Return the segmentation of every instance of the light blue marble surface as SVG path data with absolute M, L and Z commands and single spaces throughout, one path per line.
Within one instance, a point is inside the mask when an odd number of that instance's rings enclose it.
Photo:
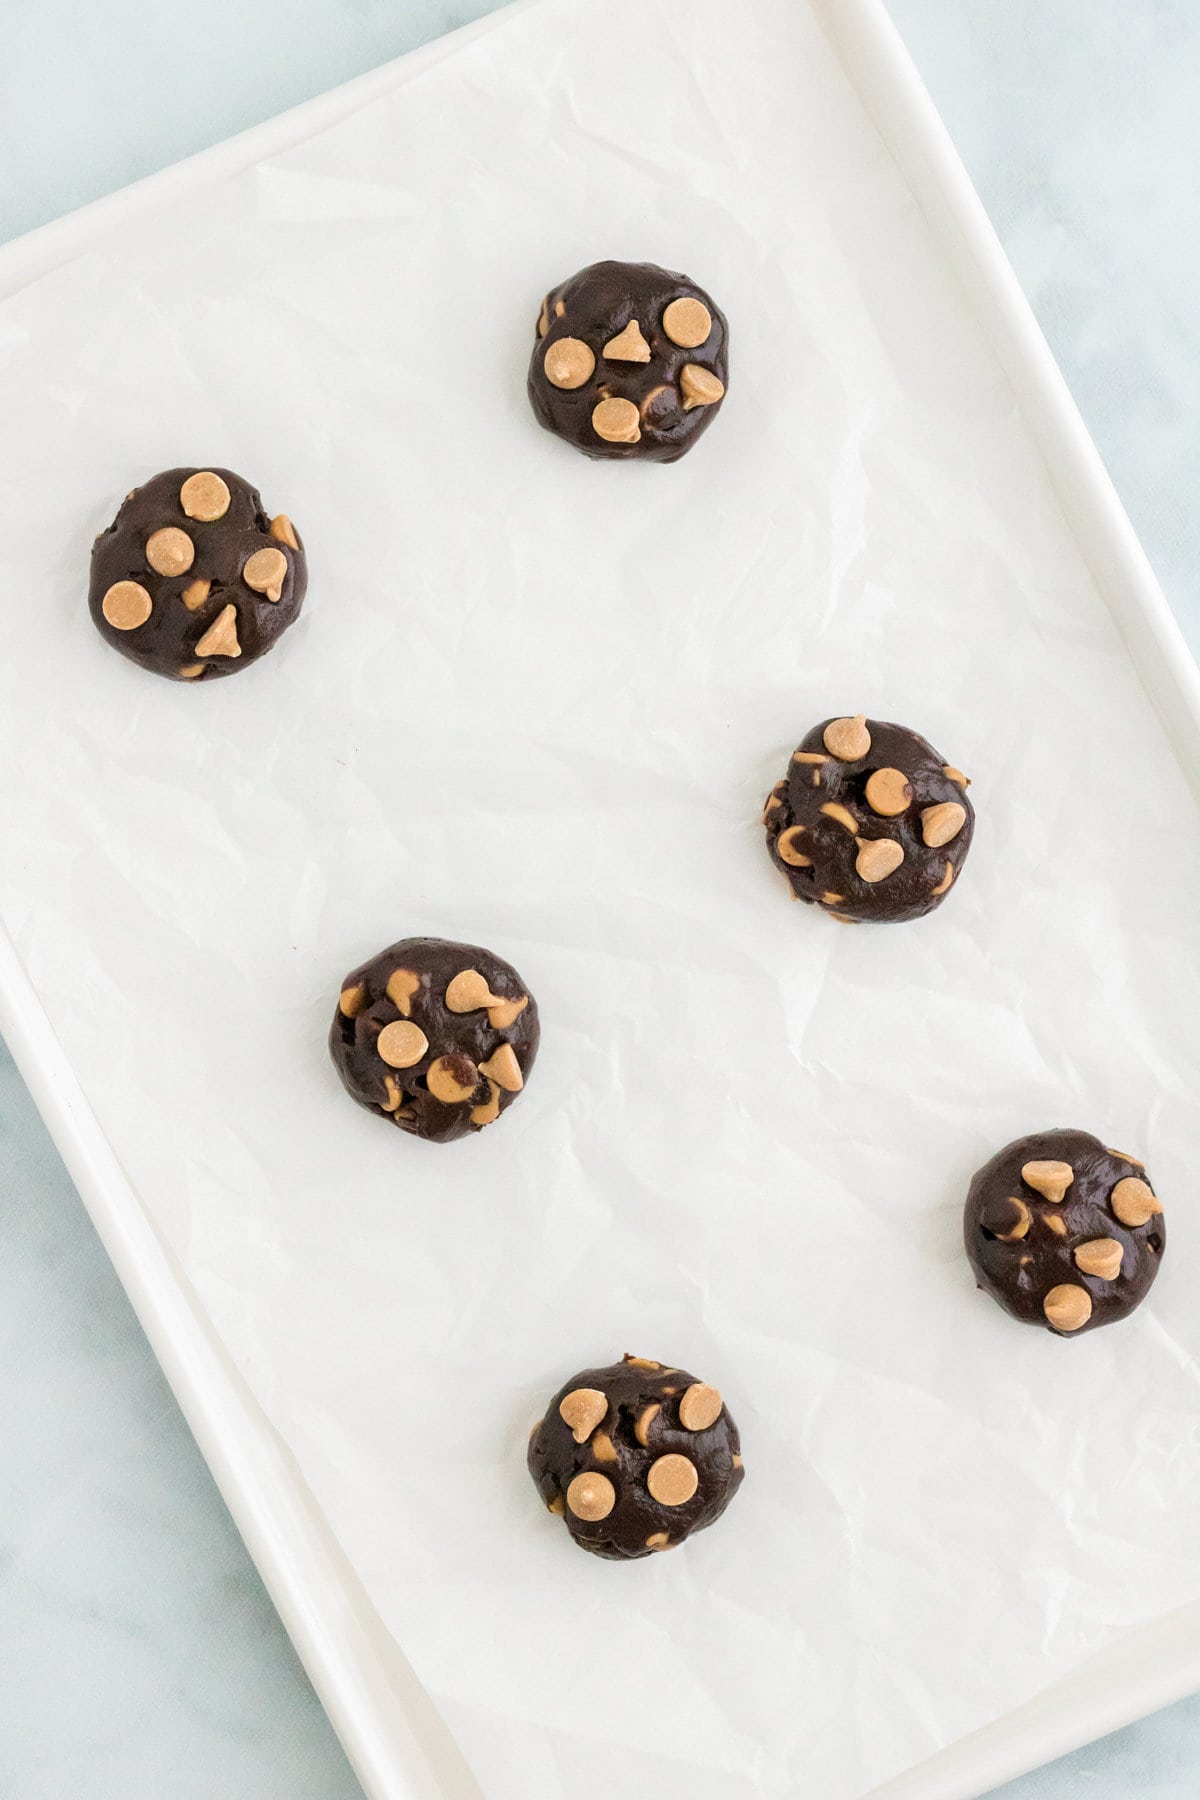
M 13 1800 L 353 1800 L 360 1794 L 20 1079 L 0 1048 L 0 1339 L 5 1367 L 0 1417 L 0 1796 Z M 1188 0 L 890 0 L 891 9 L 968 164 L 1194 649 L 1200 649 L 1200 516 L 1191 493 L 1200 447 L 1200 343 L 1193 299 L 1200 287 L 1200 236 L 1195 229 L 1200 143 L 1200 7 Z M 476 0 L 168 0 L 148 7 L 131 0 L 0 0 L 0 239 L 5 239 L 373 66 L 492 7 Z M 1200 1790 L 1200 1699 L 1188 1701 L 1003 1790 L 1005 1799 L 1192 1800 Z

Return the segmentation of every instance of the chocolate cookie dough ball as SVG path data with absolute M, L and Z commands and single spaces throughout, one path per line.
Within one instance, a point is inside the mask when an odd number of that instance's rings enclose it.
M 619 1364 L 581 1372 L 559 1390 L 531 1435 L 527 1467 L 548 1510 L 562 1517 L 574 1541 L 582 1548 L 610 1560 L 633 1559 L 676 1546 L 721 1516 L 744 1477 L 738 1432 L 717 1390 L 682 1370 L 628 1354 Z
M 937 908 L 950 890 L 966 858 L 974 828 L 974 811 L 967 797 L 968 778 L 942 758 L 922 736 L 901 726 L 860 716 L 830 719 L 812 729 L 792 756 L 787 775 L 773 787 L 763 814 L 769 851 L 796 898 L 819 906 L 841 922 L 891 922 L 915 919 Z
M 1079 1130 L 1057 1130 L 1024 1137 L 1008 1145 L 978 1171 L 969 1188 L 964 1215 L 964 1245 L 979 1286 L 1017 1319 L 1068 1337 L 1123 1319 L 1141 1303 L 1156 1276 L 1166 1240 L 1162 1210 L 1141 1162 Z
M 709 295 L 690 279 L 648 263 L 606 261 L 593 264 L 547 295 L 541 306 L 527 389 L 535 416 L 543 427 L 594 458 L 635 458 L 671 463 L 682 456 L 712 421 L 726 392 L 728 323 Z
M 307 586 L 306 558 L 299 536 L 286 514 L 268 517 L 257 490 L 230 470 L 184 468 L 164 472 L 128 494 L 112 525 L 96 538 L 92 551 L 89 608 L 104 640 L 143 668 L 177 681 L 200 682 L 235 673 L 262 657 L 299 614 Z
M 394 945 L 345 977 L 329 1038 L 330 1052 L 345 1088 L 357 1102 L 411 1134 L 436 1142 L 447 1142 L 488 1127 L 512 1104 L 535 1060 L 539 1039 L 538 1008 L 526 985 L 511 965 L 483 948 L 434 938 L 410 938 Z

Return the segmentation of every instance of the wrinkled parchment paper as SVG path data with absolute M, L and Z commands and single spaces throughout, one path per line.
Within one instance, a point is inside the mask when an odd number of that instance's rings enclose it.
M 547 0 L 321 137 L 83 257 L 0 308 L 3 916 L 104 1127 L 233 1358 L 493 1800 L 855 1795 L 1038 1690 L 1091 1651 L 1200 1590 L 1196 1257 L 1196 820 L 1181 777 L 1064 523 L 1006 383 L 812 15 L 793 0 Z M 89 544 L 129 487 L 170 463 L 209 461 L 241 469 L 305 534 L 312 573 L 305 617 L 264 665 L 196 691 L 150 680 L 103 645 L 84 608 Z M 858 710 L 911 723 L 974 778 L 979 830 L 962 884 L 932 919 L 897 929 L 846 929 L 789 903 L 763 847 L 758 808 L 804 730 L 825 713 Z M 593 1563 L 539 1507 L 523 1467 L 526 1430 L 562 1378 L 628 1350 L 684 1364 L 721 1385 L 744 1432 L 748 1480 L 727 1519 L 681 1552 L 626 1568 Z M 342 973 L 396 937 L 425 931 L 486 942 L 518 965 L 542 1003 L 544 1048 L 529 1090 L 496 1130 L 448 1149 L 401 1139 L 343 1096 L 323 1044 Z M 535 314 L 545 287 L 607 255 L 657 258 L 708 285 L 732 320 L 731 392 L 720 421 L 677 468 L 591 465 L 536 429 L 522 391 Z M 974 1290 L 959 1244 L 960 1201 L 973 1168 L 1018 1132 L 1075 1123 L 1147 1158 L 1168 1209 L 1169 1257 L 1137 1319 L 1070 1344 L 1014 1325 Z

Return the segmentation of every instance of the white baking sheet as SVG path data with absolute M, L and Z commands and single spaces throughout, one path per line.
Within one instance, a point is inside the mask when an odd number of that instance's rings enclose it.
M 41 282 L 0 311 L 5 529 L 1 912 L 103 1124 L 195 1290 L 491 1796 L 627 1792 L 852 1795 L 1031 1694 L 1082 1656 L 1197 1592 L 1194 1332 L 1179 1277 L 1191 1250 L 1181 1195 L 1192 1118 L 1196 838 L 1191 804 L 994 365 L 808 11 L 763 0 L 734 27 L 718 5 L 575 3 L 540 6 L 347 124 Z M 241 466 L 305 531 L 314 573 L 307 616 L 261 670 L 195 694 L 150 682 L 104 650 L 81 607 L 88 541 L 128 485 L 171 460 Z M 802 729 L 827 710 L 859 707 L 912 721 L 975 776 L 981 828 L 963 886 L 937 918 L 895 933 L 846 932 L 787 905 L 762 849 L 755 811 Z M 681 1554 L 622 1571 L 591 1564 L 539 1513 L 522 1468 L 524 1429 L 571 1368 L 628 1348 L 685 1362 L 722 1383 L 744 1427 L 749 1479 L 729 1520 Z M 350 963 L 410 929 L 480 937 L 517 961 L 542 1000 L 546 1047 L 527 1096 L 498 1131 L 447 1152 L 399 1142 L 345 1102 L 322 1049 L 333 992 Z M 523 364 L 540 290 L 595 254 L 658 255 L 713 287 L 733 319 L 735 377 L 722 420 L 675 470 L 591 467 L 538 433 L 523 406 Z M 1167 1199 L 1172 1251 L 1151 1305 L 1128 1327 L 1068 1345 L 1015 1328 L 973 1294 L 957 1248 L 957 1202 L 974 1164 L 1015 1131 L 1070 1120 L 1147 1154 Z

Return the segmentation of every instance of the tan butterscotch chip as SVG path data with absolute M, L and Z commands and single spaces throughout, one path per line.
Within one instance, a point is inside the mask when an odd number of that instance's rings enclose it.
M 732 1466 L 741 1470 L 744 1466 L 743 1457 L 739 1454 L 732 1454 Z
M 547 380 L 559 390 L 574 390 L 585 384 L 591 377 L 595 368 L 595 355 L 589 345 L 575 337 L 563 337 L 550 344 L 544 353 L 543 366 Z
M 1108 1154 L 1119 1160 L 1129 1163 L 1140 1169 L 1145 1167 L 1143 1160 L 1122 1151 L 1111 1146 L 1107 1146 Z
M 279 541 L 285 544 L 294 551 L 300 551 L 299 539 L 291 520 L 288 515 L 282 513 L 272 518 L 269 525 L 269 535 Z
M 887 767 L 874 771 L 865 784 L 865 797 L 870 808 L 879 815 L 887 817 L 896 817 L 905 811 L 911 801 L 913 790 L 906 776 L 898 769 Z
M 827 754 L 797 750 L 793 754 L 792 760 L 799 763 L 809 765 L 823 765 L 831 759 Z
M 565 1503 L 562 1495 L 557 1495 L 547 1502 L 547 1510 L 552 1514 L 560 1517 L 564 1515 L 565 1509 Z
M 181 508 L 188 517 L 204 522 L 212 522 L 224 516 L 231 503 L 230 491 L 223 478 L 212 471 L 202 471 L 190 476 L 182 485 L 179 496 Z
M 822 805 L 820 809 L 821 813 L 831 818 L 853 834 L 857 834 L 858 828 L 858 822 L 849 809 L 840 803 L 830 802 Z
M 383 1061 L 393 1068 L 410 1068 L 420 1061 L 428 1049 L 428 1039 L 420 1027 L 410 1021 L 401 1020 L 390 1023 L 380 1031 L 376 1046 L 378 1054 Z
M 364 984 L 358 983 L 343 989 L 339 997 L 339 1010 L 344 1017 L 354 1019 L 363 1008 L 366 1002 L 366 989 Z
M 720 401 L 725 393 L 725 385 L 712 371 L 692 362 L 684 365 L 680 373 L 679 383 L 684 399 L 684 411 L 690 410 L 698 406 L 713 405 Z
M 820 898 L 822 904 L 833 906 L 842 903 L 845 899 L 845 895 L 828 890 L 823 892 Z
M 612 1482 L 605 1476 L 597 1472 L 586 1471 L 575 1476 L 567 1488 L 566 1503 L 576 1517 L 586 1522 L 598 1522 L 607 1517 L 612 1511 L 616 1503 L 616 1491 Z
M 883 880 L 896 871 L 905 860 L 902 845 L 890 839 L 867 840 L 858 839 L 859 846 L 856 861 L 856 872 L 864 882 L 873 884 Z
M 605 359 L 647 364 L 651 358 L 651 349 L 643 335 L 638 321 L 634 318 L 619 334 L 608 341 L 602 349 Z
M 645 1539 L 645 1547 L 652 1551 L 661 1551 L 671 1546 L 668 1534 L 660 1531 L 652 1534 Z
M 655 1419 L 661 1411 L 661 1403 L 651 1403 L 644 1407 L 639 1414 L 634 1426 L 634 1436 L 643 1447 L 649 1447 L 649 1433 Z
M 501 1045 L 486 1062 L 480 1064 L 480 1072 L 508 1092 L 519 1092 L 523 1086 L 523 1076 L 519 1063 L 511 1045 L 506 1043 Z
M 146 543 L 146 561 L 154 571 L 166 577 L 176 577 L 186 572 L 194 562 L 195 548 L 191 539 L 185 531 L 176 527 L 164 527 L 151 534 Z
M 549 328 L 549 296 L 547 295 L 543 300 L 537 326 L 538 336 L 544 338 Z
M 489 1097 L 487 1101 L 474 1107 L 469 1116 L 472 1124 L 482 1127 L 496 1121 L 500 1113 L 500 1089 L 494 1081 L 489 1081 Z
M 565 303 L 561 298 L 555 301 L 555 316 L 560 318 L 565 315 L 566 308 Z
M 961 804 L 954 802 L 944 802 L 923 809 L 920 816 L 923 840 L 927 846 L 936 848 L 943 846 L 958 835 L 966 821 L 966 810 Z
M 617 1452 L 610 1435 L 598 1431 L 592 1441 L 591 1450 L 597 1461 L 605 1462 L 615 1462 L 617 1458 Z
M 808 858 L 800 848 L 800 840 L 805 830 L 803 826 L 796 825 L 783 830 L 776 841 L 776 851 L 783 862 L 795 867 L 810 867 L 812 859 Z
M 1009 1242 L 1020 1241 L 1026 1237 L 1031 1227 L 1033 1215 L 1031 1209 L 1023 1199 L 1017 1196 L 1010 1196 L 1006 1203 L 1014 1209 L 1012 1222 L 1007 1230 L 995 1230 L 990 1215 L 986 1220 L 987 1228 L 993 1231 L 993 1235 L 1002 1241 Z
M 672 1507 L 682 1505 L 692 1498 L 698 1488 L 698 1475 L 695 1465 L 685 1456 L 672 1452 L 659 1458 L 651 1466 L 647 1475 L 647 1484 L 650 1494 L 659 1504 Z
M 411 1001 L 421 986 L 421 977 L 414 971 L 399 967 L 389 976 L 385 991 L 387 997 L 407 1020 L 411 1015 Z
M 445 1002 L 448 1009 L 458 1015 L 486 1008 L 497 1001 L 498 997 L 493 995 L 484 977 L 475 969 L 466 969 L 453 977 L 446 987 Z
M 786 781 L 778 781 L 772 789 L 765 803 L 761 822 L 765 825 L 773 812 L 780 809 L 783 804 L 783 797 L 786 791 Z
M 288 563 L 284 551 L 267 547 L 254 552 L 247 560 L 242 569 L 242 579 L 251 590 L 264 595 L 269 601 L 278 602 L 288 573 Z
M 241 648 L 237 633 L 237 612 L 234 603 L 229 603 L 217 616 L 208 630 L 195 645 L 195 654 L 202 657 L 220 655 L 235 658 L 241 656 Z
M 604 1419 L 608 1410 L 608 1399 L 602 1391 L 591 1388 L 578 1388 L 565 1395 L 558 1408 L 561 1419 L 571 1430 L 576 1443 L 583 1443 Z
M 429 1068 L 426 1079 L 429 1090 L 435 1098 L 446 1104 L 460 1104 L 471 1098 L 478 1085 L 479 1073 L 470 1058 L 457 1052 L 439 1057 Z
M 592 428 L 598 436 L 608 442 L 625 443 L 635 443 L 641 439 L 640 418 L 637 406 L 631 401 L 620 398 L 610 397 L 600 401 L 592 412 Z
M 1068 1233 L 1068 1228 L 1065 1220 L 1060 1214 L 1043 1214 L 1042 1218 L 1045 1225 L 1055 1236 L 1065 1237 Z
M 180 679 L 191 680 L 196 678 L 203 674 L 205 665 L 198 663 L 182 667 L 179 671 L 179 675 Z
M 834 719 L 824 730 L 823 739 L 826 749 L 839 760 L 849 762 L 861 760 L 869 754 L 872 740 L 863 715 Z
M 207 600 L 211 589 L 211 581 L 207 579 L 196 579 L 186 585 L 181 591 L 181 597 L 188 610 L 195 611 L 202 607 Z
M 711 1427 L 720 1416 L 723 1409 L 723 1400 L 718 1390 L 709 1384 L 694 1383 L 686 1389 L 680 1401 L 679 1410 L 680 1423 L 687 1431 L 700 1432 Z
M 1107 1281 L 1116 1280 L 1120 1274 L 1124 1251 L 1123 1247 L 1117 1240 L 1105 1237 L 1093 1240 L 1078 1246 L 1074 1253 L 1074 1261 L 1082 1272 Z
M 522 995 L 518 999 L 510 1000 L 495 998 L 493 1004 L 488 1007 L 488 1020 L 493 1029 L 499 1031 L 507 1030 L 527 1007 L 529 1003 L 528 995 Z
M 971 785 L 970 781 L 961 770 L 946 764 L 942 769 L 943 776 L 965 789 Z
M 661 1371 L 663 1367 L 659 1361 L 626 1354 L 623 1359 L 627 1365 L 646 1369 L 652 1371 Z
M 384 1075 L 383 1082 L 385 1096 L 383 1106 L 385 1111 L 394 1112 L 400 1108 L 404 1093 L 393 1075 Z
M 669 303 L 663 312 L 662 329 L 671 342 L 682 348 L 695 349 L 704 343 L 711 333 L 712 319 L 708 308 L 700 301 L 692 297 L 681 297 Z
M 1074 1179 L 1074 1170 L 1068 1162 L 1055 1160 L 1034 1160 L 1023 1164 L 1021 1171 L 1022 1179 L 1032 1188 L 1053 1203 L 1060 1203 Z
M 1091 1316 L 1093 1308 L 1091 1297 L 1085 1289 L 1075 1284 L 1059 1284 L 1049 1290 L 1043 1302 L 1043 1310 L 1050 1324 L 1060 1331 L 1068 1332 L 1077 1330 L 1087 1323 Z
M 144 624 L 151 614 L 153 604 L 149 592 L 140 584 L 130 580 L 122 580 L 111 585 L 104 595 L 101 604 L 102 615 L 114 629 L 124 631 L 134 630 Z
M 1162 1206 L 1146 1181 L 1137 1177 L 1126 1177 L 1116 1183 L 1110 1196 L 1110 1204 L 1113 1212 L 1120 1222 L 1131 1228 L 1135 1228 L 1147 1223 L 1152 1216 L 1162 1213 Z
M 940 895 L 948 891 L 954 879 L 955 872 L 953 863 L 947 860 L 945 866 L 943 877 L 930 891 L 932 895 Z

